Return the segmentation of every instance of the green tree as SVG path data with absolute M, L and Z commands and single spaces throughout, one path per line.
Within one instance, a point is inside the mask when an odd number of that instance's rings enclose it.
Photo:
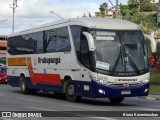
M 90 12 L 88 16 L 91 17 L 92 17 L 91 13 Z
M 6 64 L 6 60 L 4 60 L 0 59 L 0 63 L 7 65 Z
M 157 54 L 160 58 L 160 43 L 157 43 Z
M 142 1 L 140 7 L 140 11 L 149 11 L 149 12 L 153 11 L 153 4 L 149 2 L 151 1 L 149 0 L 144 0 L 146 1 Z
M 92 17 L 91 13 L 89 11 L 88 16 L 87 16 L 84 12 L 82 17 L 86 17 L 84 18 L 88 17 Z
M 129 5 L 130 9 L 133 9 L 138 8 L 139 2 L 138 4 L 137 0 L 128 0 L 128 7 Z
M 128 0 L 128 5 L 137 5 L 138 1 L 137 3 L 137 0 Z
M 85 13 L 84 12 L 82 17 L 87 17 Z
M 141 4 L 144 0 L 139 0 Z
M 107 12 L 108 12 L 108 4 L 106 3 L 102 3 L 102 5 L 100 5 L 100 9 L 99 7 L 100 12 L 97 12 L 95 13 L 96 17 L 105 17 Z
M 129 6 L 128 5 L 124 5 L 120 4 L 120 11 L 122 15 L 122 16 L 126 16 L 127 14 L 128 12 L 129 14 Z

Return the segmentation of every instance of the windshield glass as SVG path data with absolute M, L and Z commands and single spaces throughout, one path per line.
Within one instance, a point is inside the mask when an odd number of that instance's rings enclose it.
M 141 31 L 118 31 L 100 30 L 92 30 L 90 31 L 93 36 L 95 41 L 95 45 L 96 49 L 95 50 L 96 68 L 98 69 L 110 71 L 115 72 L 134 72 L 146 69 L 148 68 L 147 52 L 145 43 L 143 35 Z

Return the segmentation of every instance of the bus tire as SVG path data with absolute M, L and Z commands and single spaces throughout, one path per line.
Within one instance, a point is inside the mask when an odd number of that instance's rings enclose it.
M 21 76 L 20 79 L 20 84 L 21 92 L 24 94 L 28 94 L 29 92 L 29 90 L 24 76 Z
M 124 99 L 124 97 L 112 97 L 108 99 L 114 104 L 118 104 L 121 103 Z
M 72 80 L 68 80 L 66 84 L 66 99 L 71 102 L 75 102 L 80 101 L 82 97 L 80 96 L 76 96 L 75 94 L 75 90 Z
M 37 90 L 33 89 L 28 89 L 28 93 L 34 95 L 37 93 Z

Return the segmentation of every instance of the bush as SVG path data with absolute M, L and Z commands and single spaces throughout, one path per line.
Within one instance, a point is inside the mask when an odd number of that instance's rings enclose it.
M 143 0 L 145 1 L 141 2 L 140 9 L 140 11 L 145 11 L 149 12 L 156 11 L 157 7 L 157 5 L 149 2 L 151 1 L 149 0 Z
M 5 64 L 6 64 L 6 60 L 1 60 L 0 58 L 0 63 Z
M 158 72 L 156 73 L 151 73 L 151 85 L 160 85 L 160 70 L 158 74 Z

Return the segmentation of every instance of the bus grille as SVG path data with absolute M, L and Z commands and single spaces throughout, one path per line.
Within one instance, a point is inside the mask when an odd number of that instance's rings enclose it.
M 109 87 L 112 88 L 126 88 L 139 87 L 143 85 L 143 83 L 132 83 L 124 84 L 126 83 L 122 83 L 120 84 L 110 84 Z

